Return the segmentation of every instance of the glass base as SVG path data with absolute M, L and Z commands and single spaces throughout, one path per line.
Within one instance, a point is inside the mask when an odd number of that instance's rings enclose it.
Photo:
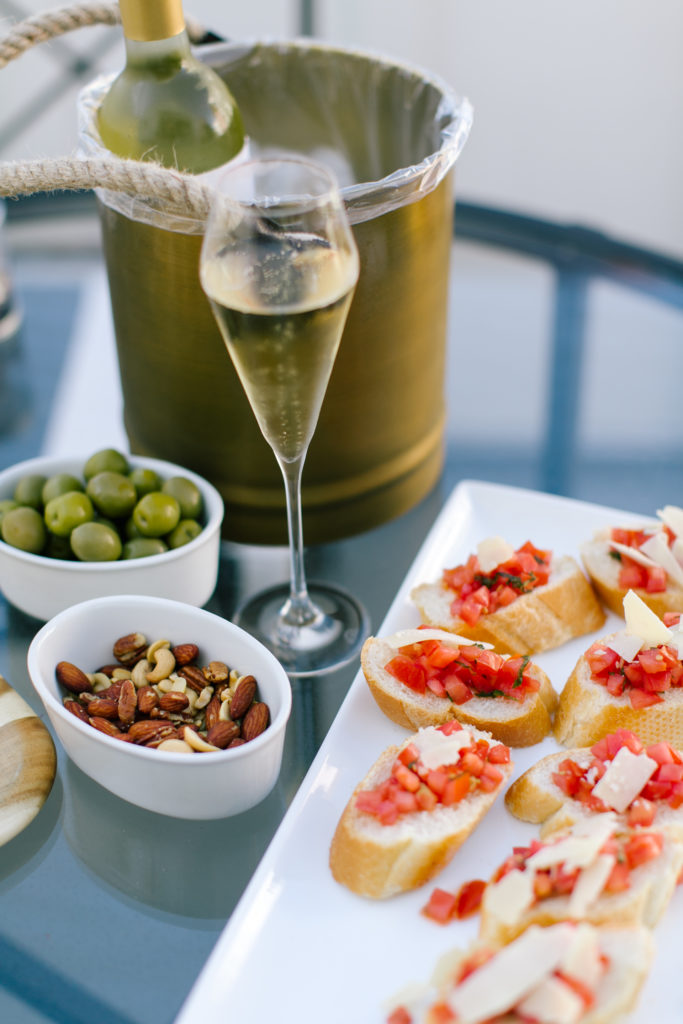
M 263 591 L 248 599 L 236 610 L 233 621 L 261 642 L 277 657 L 289 675 L 298 677 L 324 674 L 340 668 L 355 658 L 369 633 L 369 618 L 364 608 L 344 590 L 322 583 L 309 583 L 308 588 L 309 595 L 317 610 L 315 617 L 304 625 L 290 625 L 283 621 L 281 613 L 289 597 L 288 584 L 281 584 Z

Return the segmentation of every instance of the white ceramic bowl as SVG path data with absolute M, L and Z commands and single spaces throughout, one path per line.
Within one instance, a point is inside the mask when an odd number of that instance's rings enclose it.
M 127 595 L 97 599 L 76 605 L 58 614 L 38 632 L 28 650 L 28 672 L 66 753 L 82 771 L 117 796 L 146 809 L 180 818 L 209 819 L 233 815 L 255 806 L 273 789 L 280 770 L 286 725 L 291 709 L 291 687 L 283 667 L 263 645 L 232 623 L 206 611 L 178 602 L 141 596 Z M 139 630 L 150 640 L 167 639 L 174 644 L 197 643 L 202 665 L 217 659 L 257 680 L 259 698 L 268 704 L 272 722 L 260 736 L 234 749 L 215 752 L 188 754 L 149 749 L 112 738 L 78 719 L 62 705 L 64 693 L 55 680 L 55 666 L 65 659 L 86 671 L 112 661 L 112 645 L 117 638 Z
M 178 475 L 188 477 L 200 490 L 204 499 L 205 525 L 200 534 L 186 545 L 164 553 L 143 558 L 110 562 L 83 562 L 62 560 L 24 552 L 0 541 L 0 587 L 8 601 L 30 615 L 45 621 L 71 605 L 96 597 L 126 593 L 166 597 L 201 607 L 206 603 L 215 589 L 219 563 L 220 531 L 224 510 L 221 495 L 208 481 L 183 467 L 167 462 L 144 457 L 128 456 L 130 464 L 154 469 L 163 479 Z M 39 457 L 19 463 L 0 473 L 0 499 L 12 497 L 16 484 L 22 476 L 33 473 L 47 476 L 65 471 L 81 477 L 85 458 Z

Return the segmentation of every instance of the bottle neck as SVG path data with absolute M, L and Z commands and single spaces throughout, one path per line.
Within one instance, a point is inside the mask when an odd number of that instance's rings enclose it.
M 128 68 L 141 67 L 148 71 L 152 67 L 158 65 L 161 70 L 180 64 L 191 54 L 189 39 L 185 30 L 171 37 L 150 41 L 139 41 L 125 38 L 126 56 L 126 64 Z
M 173 38 L 186 32 L 181 0 L 119 0 L 119 4 L 124 35 L 127 41 L 133 42 L 146 43 Z

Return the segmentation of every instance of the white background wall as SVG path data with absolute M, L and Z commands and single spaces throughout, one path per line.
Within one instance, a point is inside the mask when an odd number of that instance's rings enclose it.
M 458 191 L 461 197 L 552 218 L 577 221 L 606 230 L 633 242 L 683 256 L 683 2 L 676 0 L 481 0 L 316 0 L 316 35 L 340 44 L 372 49 L 425 66 L 444 77 L 475 105 L 475 127 L 459 166 Z M 298 0 L 231 0 L 186 0 L 186 12 L 229 37 L 288 37 L 298 32 Z M 65 45 L 87 53 L 101 46 L 105 31 L 88 29 L 22 57 L 0 76 L 0 127 L 32 92 L 58 81 L 62 72 L 54 50 Z M 59 117 L 53 113 L 25 129 L 0 159 L 70 152 L 73 147 L 75 88 L 65 92 Z M 17 2 L 27 11 L 46 11 L 59 0 L 0 0 L 0 26 L 16 20 Z M 123 51 L 115 42 L 100 61 L 106 69 L 116 67 Z

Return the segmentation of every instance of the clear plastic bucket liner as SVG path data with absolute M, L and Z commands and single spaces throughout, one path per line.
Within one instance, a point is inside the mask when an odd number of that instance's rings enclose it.
M 419 69 L 378 56 L 304 41 L 217 45 L 203 48 L 200 55 L 225 78 L 238 102 L 248 131 L 250 155 L 290 150 L 306 154 L 331 166 L 339 179 L 361 256 L 361 275 L 304 472 L 304 517 L 307 541 L 331 539 L 367 529 L 407 510 L 424 496 L 437 480 L 442 463 L 447 300 L 453 223 L 453 168 L 471 130 L 472 108 L 445 83 Z M 148 197 L 100 192 L 100 210 L 124 400 L 125 424 L 133 451 L 180 462 L 211 479 L 226 500 L 225 536 L 251 542 L 282 542 L 286 536 L 282 481 L 272 453 L 260 435 L 198 282 L 198 264 L 203 222 L 170 214 Z M 80 94 L 80 151 L 91 156 L 105 153 L 97 133 L 96 110 L 108 81 L 100 78 Z

